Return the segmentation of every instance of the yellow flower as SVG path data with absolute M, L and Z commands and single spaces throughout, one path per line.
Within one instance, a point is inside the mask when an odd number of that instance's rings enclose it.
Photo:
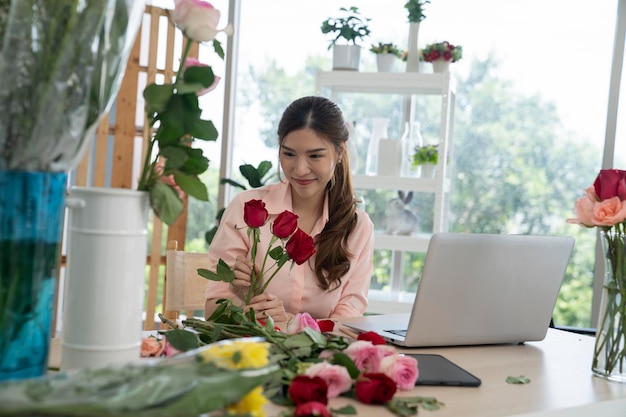
M 234 415 L 248 415 L 252 417 L 265 417 L 265 413 L 263 409 L 264 405 L 268 403 L 268 401 L 263 394 L 263 388 L 259 386 L 251 391 L 238 402 L 236 404 L 232 405 L 227 408 L 228 413 Z
M 243 340 L 234 340 L 216 344 L 202 351 L 200 354 L 203 360 L 207 362 L 212 362 L 216 365 L 230 369 L 260 368 L 269 364 L 269 350 L 270 344 L 266 342 L 254 341 L 247 341 Z

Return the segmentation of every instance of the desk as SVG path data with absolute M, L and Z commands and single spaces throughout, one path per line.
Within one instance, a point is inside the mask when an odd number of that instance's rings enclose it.
M 418 416 L 439 417 L 501 417 L 505 416 L 528 417 L 626 417 L 626 384 L 611 382 L 592 376 L 591 365 L 594 338 L 550 328 L 546 337 L 542 342 L 530 342 L 523 345 L 509 345 L 442 348 L 401 349 L 406 352 L 435 353 L 441 354 L 482 379 L 481 387 L 417 387 L 413 390 L 398 394 L 409 396 L 433 396 L 445 404 L 441 409 L 432 412 L 420 409 Z M 330 406 L 336 408 L 348 403 L 355 405 L 358 411 L 358 417 L 389 417 L 394 416 L 383 407 L 364 405 L 345 398 L 332 399 Z M 60 342 L 54 339 L 50 351 L 50 365 L 60 364 Z M 506 376 L 517 376 L 524 375 L 531 379 L 530 384 L 518 385 L 505 383 Z M 276 417 L 280 412 L 280 408 L 270 404 L 267 410 L 268 417 Z

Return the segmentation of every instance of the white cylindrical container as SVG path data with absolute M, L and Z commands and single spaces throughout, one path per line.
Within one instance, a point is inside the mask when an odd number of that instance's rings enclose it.
M 386 138 L 381 138 L 379 143 L 378 166 L 378 175 L 387 176 L 399 176 L 401 171 L 402 153 L 402 140 Z
M 62 356 L 61 370 L 68 370 L 87 367 L 95 368 L 110 365 L 139 361 L 142 333 L 145 275 L 147 252 L 147 224 L 149 204 L 149 193 L 125 189 L 86 187 L 72 187 L 66 201 L 69 211 L 67 262 L 65 288 L 63 303 Z
M 372 118 L 372 131 L 368 148 L 365 172 L 366 175 L 378 175 L 378 163 L 379 143 L 381 138 L 387 138 L 387 130 L 389 122 L 389 118 Z

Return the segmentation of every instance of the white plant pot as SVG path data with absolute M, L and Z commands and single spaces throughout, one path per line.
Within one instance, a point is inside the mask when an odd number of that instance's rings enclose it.
M 437 165 L 435 164 L 425 164 L 419 166 L 420 172 L 420 177 L 423 178 L 433 178 L 435 177 Z
M 449 71 L 449 69 L 450 61 L 441 60 L 437 60 L 432 62 L 433 67 L 433 71 L 436 73 L 445 73 Z
M 357 45 L 333 45 L 333 64 L 332 66 L 333 70 L 346 70 L 357 71 L 359 70 L 361 47 Z
M 420 26 L 419 22 L 410 22 L 409 27 L 409 35 L 408 52 L 406 66 L 406 72 L 419 72 L 419 49 L 418 42 L 419 26 Z
M 72 187 L 66 201 L 69 211 L 67 262 L 63 306 L 62 347 L 62 370 L 130 363 L 139 360 L 142 333 L 145 275 L 147 251 L 147 224 L 149 204 L 149 193 L 124 189 L 88 187 Z
M 392 72 L 397 58 L 394 54 L 376 54 L 377 62 L 377 68 L 379 72 Z

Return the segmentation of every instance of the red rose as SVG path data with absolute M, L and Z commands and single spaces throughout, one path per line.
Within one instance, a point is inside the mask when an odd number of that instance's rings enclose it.
M 365 373 L 359 377 L 356 383 L 355 390 L 355 394 L 360 402 L 368 404 L 384 404 L 392 399 L 396 391 L 397 387 L 394 381 L 386 375 L 381 373 Z
M 594 183 L 594 187 L 597 197 L 602 201 L 615 197 L 618 197 L 622 201 L 626 200 L 626 171 L 614 169 L 609 169 L 605 170 L 601 170 Z
M 285 247 L 285 248 L 290 258 L 294 260 L 299 265 L 300 265 L 307 261 L 315 252 L 315 244 L 312 237 L 307 234 L 299 228 L 292 234 Z
M 247 225 L 252 228 L 256 228 L 260 227 L 265 224 L 269 216 L 268 212 L 265 208 L 265 204 L 262 200 L 258 200 L 252 199 L 245 203 L 244 208 L 244 220 Z
M 297 405 L 293 413 L 293 417 L 332 417 L 331 412 L 327 408 L 325 404 L 319 402 L 311 401 Z
M 286 210 L 278 215 L 272 226 L 272 233 L 277 237 L 283 239 L 288 237 L 296 230 L 297 226 L 297 222 L 298 216 L 293 213 Z
M 303 375 L 298 375 L 292 379 L 288 389 L 289 398 L 297 405 L 314 401 L 324 404 L 328 403 L 327 393 L 328 389 L 327 383 L 320 377 L 311 377 Z
M 387 344 L 383 337 L 378 334 L 377 333 L 372 331 L 371 331 L 361 333 L 357 336 L 357 340 L 360 340 L 369 341 L 374 345 L 383 345 Z
M 332 332 L 334 329 L 334 321 L 330 320 L 317 320 L 317 322 L 320 328 L 320 332 Z

